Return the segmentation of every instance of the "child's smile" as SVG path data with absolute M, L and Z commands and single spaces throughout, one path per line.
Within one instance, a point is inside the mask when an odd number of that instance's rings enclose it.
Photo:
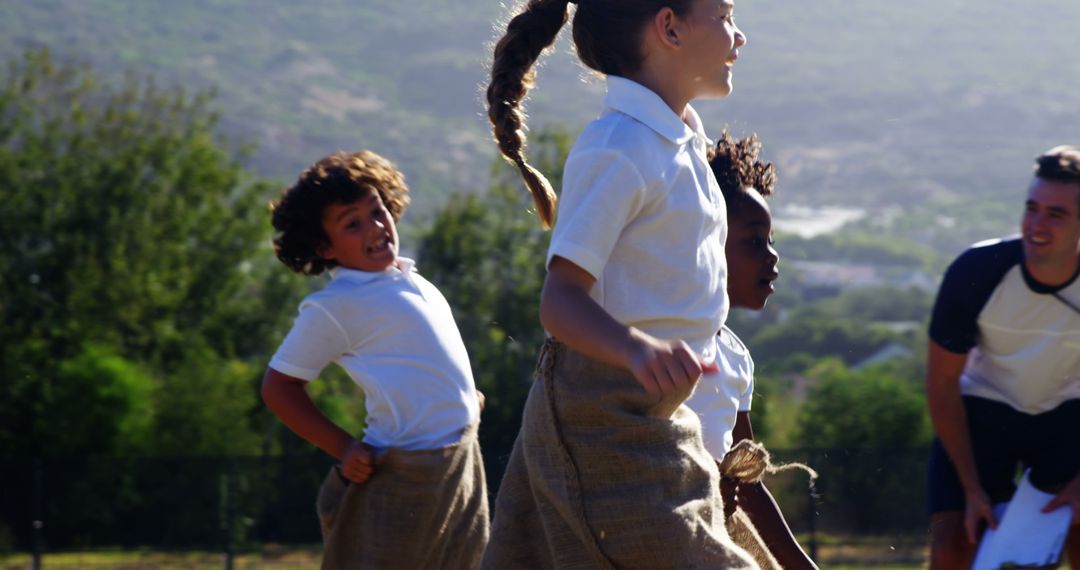
M 371 272 L 381 272 L 393 265 L 397 260 L 398 240 L 394 220 L 376 192 L 372 192 L 351 203 L 327 205 L 323 213 L 323 228 L 329 243 L 320 249 L 319 254 L 326 259 L 333 259 L 342 267 Z

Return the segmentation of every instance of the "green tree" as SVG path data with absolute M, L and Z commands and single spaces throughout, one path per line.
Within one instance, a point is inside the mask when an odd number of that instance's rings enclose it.
M 840 232 L 824 234 L 809 238 L 789 234 L 780 236 L 778 248 L 786 258 L 801 260 L 842 260 L 848 262 L 887 266 L 930 269 L 940 256 L 930 247 L 907 240 L 898 241 L 895 235 L 885 235 L 864 230 L 845 230 Z
M 56 374 L 56 387 L 63 387 L 48 395 L 49 411 L 36 417 L 31 431 L 54 443 L 53 451 L 77 454 L 117 452 L 126 453 L 140 453 L 148 451 L 150 430 L 154 418 L 152 400 L 154 388 L 153 378 L 137 364 L 111 353 L 109 349 L 86 343 L 79 354 L 60 362 Z
M 869 532 L 908 528 L 922 520 L 923 512 L 904 507 L 919 501 L 925 471 L 923 462 L 931 435 L 924 397 L 916 383 L 890 375 L 890 369 L 873 367 L 855 372 L 847 369 L 837 359 L 827 359 L 820 362 L 807 373 L 813 385 L 797 415 L 794 444 L 815 450 L 809 462 L 822 475 L 817 485 L 821 496 L 821 508 L 848 525 Z
M 864 322 L 891 321 L 907 321 L 920 322 L 928 318 L 933 302 L 933 293 L 916 287 L 899 287 L 891 285 L 870 287 L 859 287 L 843 290 L 835 297 L 819 301 L 810 306 L 797 310 L 800 315 L 813 315 L 819 318 L 858 320 Z
M 439 213 L 421 242 L 418 269 L 437 285 L 450 303 L 468 349 L 477 386 L 487 397 L 481 441 L 489 458 L 507 456 L 520 426 L 520 416 L 537 356 L 545 335 L 539 321 L 538 304 L 545 273 L 544 262 L 550 234 L 542 230 L 517 171 L 499 160 L 493 168 L 493 183 L 487 194 L 460 196 Z M 560 131 L 547 131 L 530 137 L 531 160 L 555 185 L 562 179 L 562 167 L 572 141 L 569 135 Z
M 101 83 L 87 67 L 56 62 L 49 53 L 35 51 L 10 64 L 0 83 L 0 250 L 0 357 L 4 363 L 0 381 L 0 454 L 68 453 L 78 449 L 106 453 L 148 448 L 163 453 L 197 453 L 201 451 L 252 451 L 254 384 L 261 369 L 242 363 L 263 362 L 288 314 L 279 309 L 294 302 L 302 284 L 275 267 L 268 245 L 266 198 L 271 188 L 244 172 L 243 152 L 218 136 L 210 94 L 158 88 L 150 79 L 130 76 L 120 85 Z M 178 432 L 198 418 L 174 415 L 177 404 L 197 400 L 206 417 L 217 417 L 216 430 L 195 441 L 156 436 Z M 75 417 L 114 425 L 80 435 L 56 428 Z M 133 408 L 151 421 L 132 423 Z
M 763 326 L 747 343 L 759 367 L 768 373 L 787 372 L 803 372 L 803 368 L 791 368 L 806 361 L 804 357 L 791 358 L 804 352 L 816 359 L 831 357 L 841 358 L 846 364 L 852 364 L 866 358 L 891 341 L 902 342 L 906 339 L 902 335 L 860 320 L 822 317 L 810 312 L 800 312 L 780 323 Z
M 925 398 L 916 384 L 889 374 L 885 368 L 874 367 L 858 371 L 850 371 L 835 359 L 824 359 L 806 373 L 813 385 L 799 414 L 794 442 L 803 447 L 826 448 L 856 448 L 860 447 L 905 448 L 926 446 L 930 440 L 930 428 L 925 406 Z

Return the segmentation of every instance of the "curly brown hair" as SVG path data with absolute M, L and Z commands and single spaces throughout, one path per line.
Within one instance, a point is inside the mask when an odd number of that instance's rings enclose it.
M 763 197 L 772 196 L 777 177 L 776 169 L 771 162 L 764 162 L 759 159 L 761 145 L 756 134 L 735 140 L 725 128 L 714 149 L 710 150 L 710 165 L 726 201 L 730 212 L 738 207 L 737 197 L 746 194 L 746 188 L 755 188 Z
M 1048 150 L 1036 158 L 1036 170 L 1035 175 L 1039 178 L 1050 181 L 1080 185 L 1080 147 L 1069 145 L 1060 145 Z M 1080 204 L 1080 197 L 1077 202 Z
M 568 0 L 528 0 L 508 24 L 504 34 L 495 46 L 490 83 L 487 89 L 488 114 L 501 154 L 518 167 L 533 198 L 539 219 L 545 228 L 550 228 L 553 222 L 556 197 L 551 185 L 544 175 L 528 164 L 524 152 L 526 139 L 524 101 L 537 76 L 534 66 L 542 52 L 553 44 L 559 32 L 568 19 Z M 641 40 L 646 22 L 661 9 L 669 7 L 679 16 L 690 12 L 694 0 L 583 0 L 577 3 L 572 23 L 574 44 L 580 60 L 591 69 L 606 75 L 626 76 L 637 71 L 643 60 Z
M 340 152 L 324 157 L 306 169 L 292 186 L 284 190 L 279 198 L 271 203 L 272 223 L 275 230 L 273 245 L 277 258 L 294 272 L 315 276 L 337 265 L 336 261 L 322 258 L 317 252 L 329 243 L 322 225 L 324 209 L 331 204 L 348 204 L 376 191 L 395 222 L 403 215 L 410 200 L 404 176 L 390 161 L 369 150 L 351 153 Z

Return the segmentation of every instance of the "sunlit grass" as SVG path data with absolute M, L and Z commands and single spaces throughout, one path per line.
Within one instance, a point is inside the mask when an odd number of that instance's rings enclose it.
M 193 551 L 189 552 L 145 551 L 103 551 L 56 553 L 44 554 L 42 561 L 42 568 L 73 568 L 93 570 L 139 570 L 143 569 L 164 570 L 217 570 L 225 567 L 225 554 L 217 552 Z M 232 567 L 236 570 L 252 569 L 303 570 L 319 568 L 321 549 L 317 547 L 293 547 L 287 548 L 270 545 L 259 552 L 235 554 Z M 32 557 L 28 554 L 0 555 L 0 570 L 24 570 L 32 566 Z
M 224 553 L 199 551 L 191 552 L 140 551 L 95 551 L 45 554 L 43 558 L 43 568 L 73 568 L 95 570 L 217 570 L 225 567 Z M 818 560 L 821 569 L 838 570 L 862 570 L 868 568 L 878 568 L 892 570 L 925 570 L 926 564 L 922 562 L 892 562 L 888 560 L 889 553 L 905 557 L 925 555 L 925 547 L 914 546 L 910 541 L 901 545 L 890 546 L 888 539 L 879 537 L 854 539 L 850 537 L 819 536 Z M 285 547 L 277 545 L 267 545 L 259 552 L 235 554 L 233 561 L 233 569 L 307 570 L 319 567 L 321 551 L 320 547 Z M 31 555 L 22 553 L 13 555 L 0 555 L 0 570 L 26 570 L 32 566 Z M 799 541 L 806 547 L 805 537 L 800 535 Z M 1062 570 L 1069 570 L 1069 564 L 1062 564 Z

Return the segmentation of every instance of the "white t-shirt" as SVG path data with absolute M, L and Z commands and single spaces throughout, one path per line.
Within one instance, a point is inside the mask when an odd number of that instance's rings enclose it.
M 949 351 L 969 355 L 960 380 L 962 394 L 1000 401 L 1026 414 L 1039 414 L 1053 409 L 1066 400 L 1080 399 L 1080 309 L 1080 272 L 1063 285 L 1050 286 L 1039 283 L 1026 270 L 1021 239 L 982 241 L 969 248 L 950 265 L 939 290 L 930 322 L 930 338 Z
M 691 396 L 685 403 L 700 417 L 705 447 L 717 461 L 721 461 L 733 444 L 733 432 L 738 412 L 750 412 L 754 385 L 754 363 L 747 348 L 730 329 L 724 326 L 717 336 L 719 349 L 716 360 L 720 371 L 703 374 Z
M 293 327 L 268 365 L 276 371 L 304 380 L 313 381 L 330 361 L 339 364 L 364 392 L 367 415 L 364 442 L 379 448 L 391 447 L 405 450 L 434 449 L 456 443 L 465 429 L 479 418 L 479 407 L 467 352 L 446 299 L 434 286 L 413 270 L 414 261 L 399 257 L 398 265 L 383 272 L 367 272 L 337 267 L 332 272 L 332 281 L 323 289 L 304 298 Z
M 727 235 L 726 204 L 705 156 L 709 144 L 696 111 L 687 106 L 687 124 L 656 94 L 642 85 L 620 77 L 608 76 L 604 113 L 587 126 L 576 142 L 566 162 L 557 218 L 548 252 L 547 263 L 556 255 L 575 263 L 597 279 L 589 295 L 617 321 L 662 339 L 682 339 L 706 361 L 715 355 L 715 334 L 727 316 L 725 239 Z

